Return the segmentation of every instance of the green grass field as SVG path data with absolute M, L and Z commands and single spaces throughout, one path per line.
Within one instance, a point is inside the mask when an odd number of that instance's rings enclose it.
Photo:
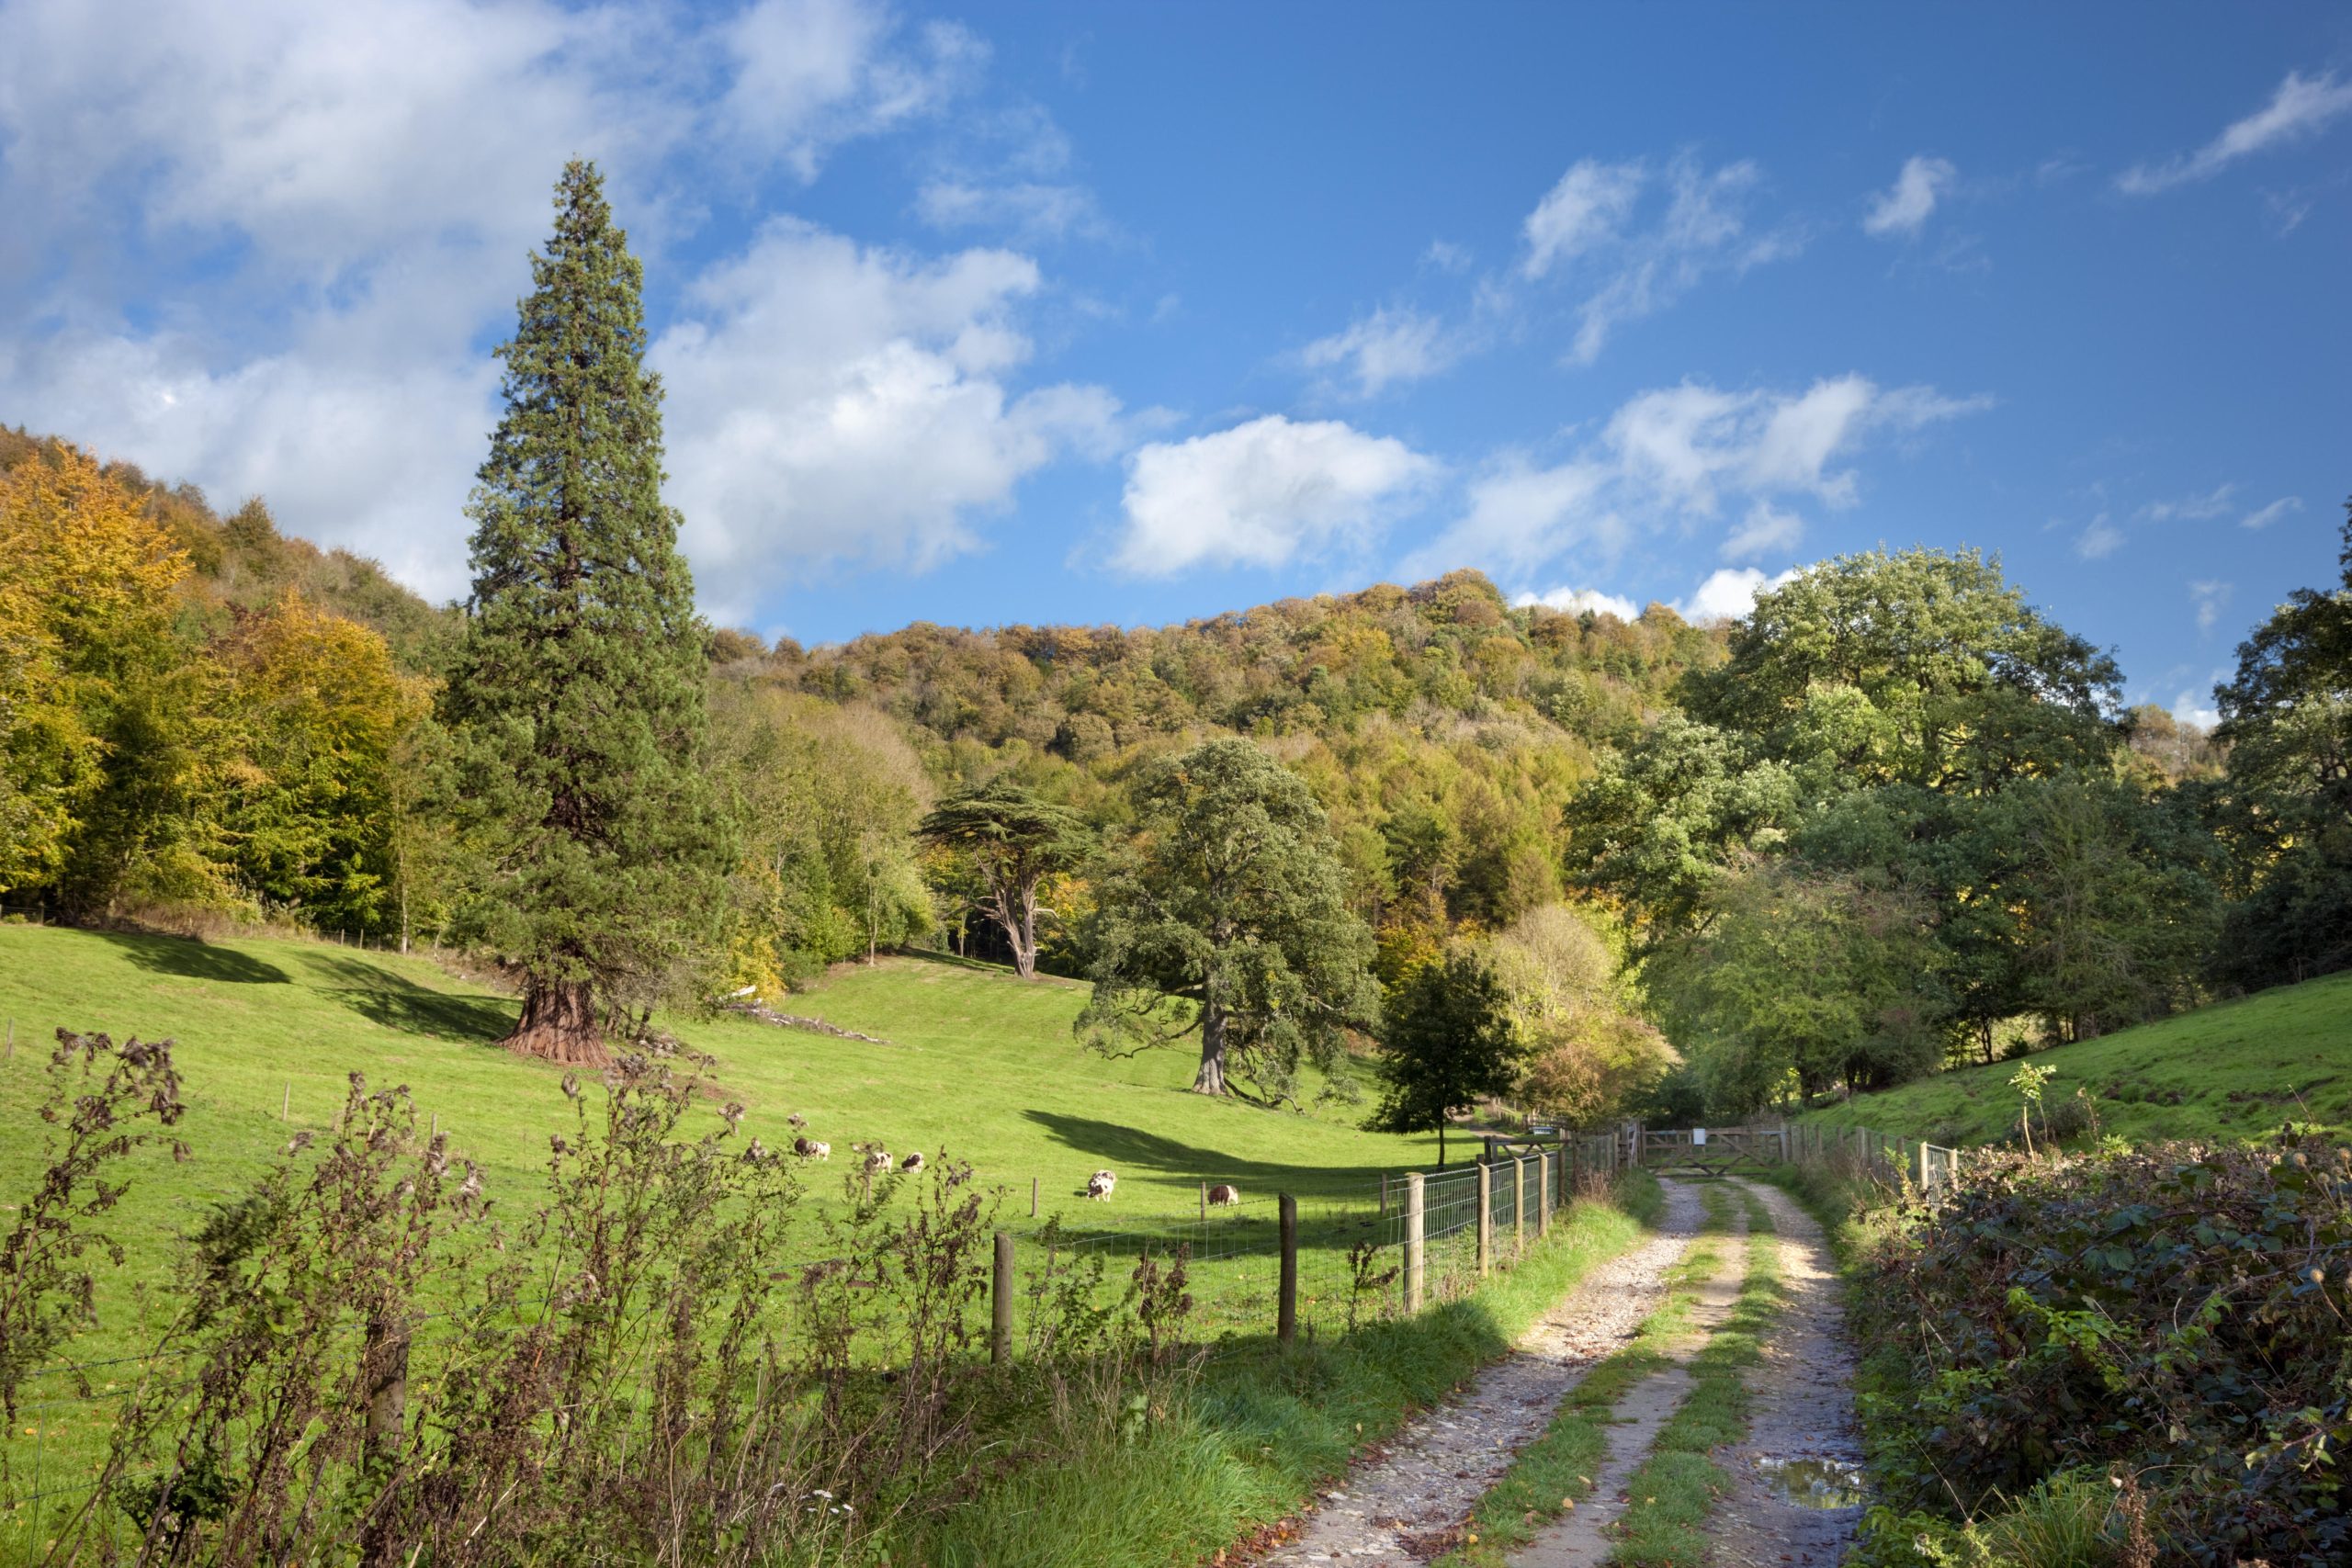
M 2029 1060 L 2054 1071 L 2043 1098 L 2052 1108 L 2083 1089 L 2093 1103 L 2101 1131 L 2138 1142 L 2169 1138 L 2259 1139 L 2290 1120 L 2340 1136 L 2352 1135 L 2352 972 L 2274 989 L 2087 1041 L 2035 1053 Z M 2006 1062 L 1950 1071 L 1896 1089 L 1865 1095 L 1810 1118 L 1826 1124 L 1867 1126 L 1886 1133 L 1962 1145 L 1999 1140 L 2015 1130 L 2019 1110 L 2018 1092 L 2008 1085 L 2019 1064 Z
M 1044 1209 L 1099 1219 L 1187 1210 L 1203 1180 L 1234 1182 L 1251 1199 L 1285 1190 L 1311 1199 L 1363 1193 L 1384 1172 L 1435 1163 L 1435 1138 L 1367 1134 L 1355 1126 L 1362 1106 L 1322 1105 L 1301 1115 L 1186 1093 L 1194 1065 L 1181 1049 L 1117 1061 L 1082 1051 L 1069 1032 L 1084 987 L 1050 977 L 1022 985 L 1000 970 L 944 961 L 887 959 L 793 999 L 792 1009 L 891 1042 L 877 1045 L 734 1019 L 660 1021 L 716 1061 L 711 1105 L 736 1098 L 749 1107 L 742 1132 L 788 1146 L 793 1111 L 835 1150 L 831 1165 L 810 1168 L 814 1191 L 830 1191 L 861 1138 L 964 1159 L 1012 1195 L 1007 1210 L 1025 1218 L 1033 1177 Z M 424 961 L 305 942 L 264 939 L 203 943 L 173 938 L 0 925 L 0 1014 L 14 1021 L 15 1053 L 0 1068 L 0 1203 L 13 1203 L 40 1170 L 44 1131 L 35 1116 L 55 1027 L 173 1040 L 190 1110 L 180 1130 L 198 1156 L 187 1166 L 144 1160 L 122 1224 L 140 1265 L 168 1268 L 170 1248 L 141 1244 L 183 1234 L 213 1202 L 241 1190 L 286 1140 L 288 1127 L 325 1127 L 344 1100 L 347 1073 L 365 1072 L 372 1089 L 404 1083 L 462 1153 L 483 1165 L 490 1194 L 520 1201 L 537 1192 L 550 1134 L 571 1124 L 558 1070 L 514 1058 L 492 1043 L 512 1021 L 514 1002 Z M 1084 1201 L 1085 1177 L 1102 1167 L 1120 1175 L 1109 1205 Z

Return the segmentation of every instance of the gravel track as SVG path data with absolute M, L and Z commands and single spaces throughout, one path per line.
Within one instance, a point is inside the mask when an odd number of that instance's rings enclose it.
M 1340 1485 L 1329 1489 L 1302 1520 L 1299 1537 L 1259 1561 L 1266 1564 L 1353 1563 L 1371 1568 L 1399 1568 L 1427 1561 L 1475 1504 L 1509 1469 L 1518 1450 L 1545 1430 L 1562 1401 L 1590 1367 L 1628 1342 L 1665 1296 L 1665 1276 L 1699 1229 L 1702 1208 L 1695 1187 L 1667 1179 L 1665 1211 L 1657 1232 L 1621 1257 L 1599 1266 L 1539 1320 L 1510 1356 L 1484 1371 L 1464 1393 L 1414 1418 L 1389 1442 L 1368 1450 Z

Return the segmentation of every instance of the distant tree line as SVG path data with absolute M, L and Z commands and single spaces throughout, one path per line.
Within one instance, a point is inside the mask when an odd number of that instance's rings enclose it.
M 55 439 L 0 433 L 0 902 L 83 921 L 269 919 L 402 942 L 427 933 L 504 964 L 525 992 L 518 1046 L 582 1061 L 655 1005 L 784 989 L 880 949 L 932 943 L 1096 983 L 1080 1031 L 1105 1051 L 1181 1040 L 1200 1053 L 1197 1088 L 1283 1100 L 1385 1039 L 1381 1119 L 1420 1126 L 1491 1094 L 1577 1122 L 1631 1110 L 1728 1115 L 2102 1032 L 2221 993 L 2312 976 L 2352 960 L 2352 533 L 2344 585 L 2299 592 L 2245 644 L 2211 737 L 2154 708 L 2122 709 L 2113 660 L 2035 610 L 1993 559 L 1921 549 L 1835 558 L 1770 592 L 1732 626 L 1694 626 L 1656 604 L 1634 620 L 1510 604 L 1479 574 L 1281 603 L 1166 628 L 911 626 L 815 650 L 700 622 L 662 486 L 659 381 L 644 369 L 639 270 L 588 165 L 570 168 L 504 362 L 506 404 L 471 498 L 473 588 L 464 604 L 433 609 L 363 561 L 282 536 L 258 500 L 230 513 Z

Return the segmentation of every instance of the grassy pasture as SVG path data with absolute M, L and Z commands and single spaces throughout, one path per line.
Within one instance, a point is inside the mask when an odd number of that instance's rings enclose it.
M 2138 1142 L 2171 1138 L 2251 1140 L 2268 1135 L 2290 1119 L 2341 1137 L 2352 1136 L 2352 972 L 2273 989 L 2090 1040 L 2037 1052 L 2029 1060 L 2054 1070 L 2043 1100 L 2053 1111 L 2082 1089 L 2093 1102 L 2101 1130 Z M 1810 1118 L 1824 1124 L 1869 1126 L 1884 1132 L 1962 1145 L 1997 1141 L 2015 1131 L 2019 1094 L 2008 1085 L 2019 1064 L 2005 1062 L 1949 1071 L 1899 1089 L 1864 1095 Z

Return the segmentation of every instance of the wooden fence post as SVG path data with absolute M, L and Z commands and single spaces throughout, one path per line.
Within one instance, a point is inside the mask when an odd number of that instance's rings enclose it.
M 1199 1202 L 1201 1221 L 1204 1226 L 1208 1218 L 1208 1194 L 1209 1185 L 1204 1181 L 1199 1185 Z
M 1527 1209 L 1524 1156 L 1514 1156 L 1514 1259 L 1523 1254 L 1525 1248 L 1526 1230 L 1525 1219 Z
M 1407 1314 L 1417 1314 L 1422 1307 L 1425 1281 L 1424 1235 L 1424 1179 L 1419 1172 L 1407 1174 L 1404 1287 Z
M 1548 1235 L 1553 1206 L 1555 1164 L 1560 1151 L 1555 1149 L 1543 1152 L 1540 1156 L 1538 1184 L 1539 1189 L 1537 1234 L 1539 1240 Z
M 363 1460 L 368 1468 L 389 1476 L 402 1447 L 410 1338 L 409 1325 L 404 1317 L 371 1315 L 366 1329 L 362 1358 L 366 1408 Z M 359 1558 L 363 1568 L 391 1568 L 401 1561 L 397 1530 L 399 1511 L 392 1506 L 378 1507 L 362 1531 Z
M 1929 1145 L 1923 1140 L 1917 1146 L 1917 1179 L 1919 1189 L 1923 1194 L 1930 1190 L 1930 1163 Z
M 1012 1354 L 1014 1276 L 1014 1241 L 1010 1233 L 1001 1230 L 994 1233 L 994 1266 L 992 1286 L 992 1318 L 990 1338 L 990 1358 L 993 1364 L 1001 1365 L 1009 1363 Z
M 1033 1175 L 1030 1217 L 1034 1219 L 1038 1217 L 1040 1203 L 1040 1179 Z
M 1296 1199 L 1292 1194 L 1279 1194 L 1280 1263 L 1277 1341 L 1286 1344 L 1295 1341 L 1296 1329 L 1298 1225 Z
M 1493 1256 L 1492 1192 L 1491 1167 L 1482 1154 L 1477 1168 L 1477 1190 L 1476 1258 L 1478 1273 L 1482 1279 L 1490 1273 Z

